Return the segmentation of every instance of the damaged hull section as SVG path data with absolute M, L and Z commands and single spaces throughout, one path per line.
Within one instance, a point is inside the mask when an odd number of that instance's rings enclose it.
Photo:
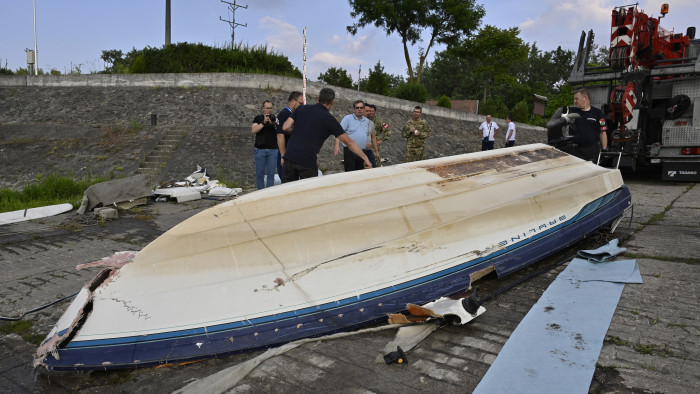
M 255 192 L 200 213 L 168 231 L 137 254 L 132 262 L 114 270 L 103 283 L 89 287 L 89 295 L 67 309 L 59 334 L 50 335 L 37 352 L 36 363 L 52 370 L 87 370 L 137 367 L 216 357 L 347 330 L 385 319 L 387 315 L 405 310 L 408 303 L 423 304 L 468 289 L 471 278 L 494 269 L 501 276 L 539 260 L 616 221 L 630 205 L 630 195 L 618 171 L 601 168 L 544 145 L 538 144 L 470 154 L 304 180 Z

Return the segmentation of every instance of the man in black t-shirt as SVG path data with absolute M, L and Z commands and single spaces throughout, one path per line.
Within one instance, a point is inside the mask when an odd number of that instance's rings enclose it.
M 601 148 L 603 151 L 607 151 L 607 129 L 603 112 L 599 108 L 591 107 L 590 102 L 590 94 L 587 89 L 581 88 L 576 91 L 574 95 L 574 107 L 569 107 L 569 113 L 580 114 L 569 128 L 569 135 L 572 135 L 574 144 L 566 145 L 560 148 L 563 151 L 583 159 L 596 162 Z
M 269 100 L 265 100 L 263 104 L 263 114 L 258 115 L 254 118 L 251 130 L 255 137 L 255 146 L 254 153 L 256 172 L 256 184 L 258 190 L 274 185 L 274 176 L 276 167 L 277 155 L 277 137 L 276 133 L 277 127 L 277 122 L 274 114 L 272 114 L 272 104 Z
M 331 135 L 333 135 L 347 145 L 349 149 L 363 160 L 364 169 L 371 168 L 371 163 L 360 147 L 348 136 L 338 122 L 329 112 L 334 103 L 335 93 L 331 88 L 323 88 L 320 92 L 317 104 L 300 106 L 283 125 L 283 130 L 292 134 L 283 157 L 283 174 L 282 183 L 318 176 L 317 156 L 326 139 Z

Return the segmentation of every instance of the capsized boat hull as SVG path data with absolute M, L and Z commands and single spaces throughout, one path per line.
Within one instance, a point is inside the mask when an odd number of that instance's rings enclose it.
M 601 168 L 544 145 L 539 144 L 450 157 L 300 181 L 256 192 L 206 210 L 173 228 L 138 253 L 133 261 L 90 286 L 89 294 L 72 305 L 37 352 L 36 362 L 51 370 L 112 369 L 187 361 L 278 345 L 293 340 L 347 330 L 387 318 L 387 314 L 405 310 L 407 303 L 421 304 L 468 289 L 474 276 L 492 269 L 504 276 L 574 243 L 618 219 L 630 205 L 630 195 L 618 171 Z

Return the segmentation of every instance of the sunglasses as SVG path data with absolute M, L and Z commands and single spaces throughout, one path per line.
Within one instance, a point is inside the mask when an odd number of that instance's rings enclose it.
M 353 107 L 356 109 L 364 109 L 364 107 Z

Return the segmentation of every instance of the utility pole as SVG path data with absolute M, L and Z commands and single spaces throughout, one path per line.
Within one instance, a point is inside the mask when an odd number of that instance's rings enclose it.
M 238 8 L 242 8 L 247 9 L 248 7 L 247 5 L 243 6 L 236 4 L 236 0 L 233 1 L 232 3 L 224 0 L 219 0 L 223 3 L 228 4 L 228 8 L 232 16 L 230 21 L 224 19 L 220 17 L 220 21 L 223 21 L 229 23 L 231 27 L 231 49 L 233 49 L 235 44 L 235 27 L 240 26 L 247 27 L 247 23 L 245 24 L 235 23 L 235 13 Z
M 360 86 L 361 70 L 361 64 L 360 64 L 358 72 L 358 87 L 357 89 L 359 93 L 360 90 Z
M 165 21 L 165 45 L 166 47 L 170 45 L 171 43 L 171 0 L 166 0 Z
M 33 1 L 34 17 L 34 67 L 35 75 L 38 75 L 38 57 L 37 44 L 36 23 L 36 0 Z

